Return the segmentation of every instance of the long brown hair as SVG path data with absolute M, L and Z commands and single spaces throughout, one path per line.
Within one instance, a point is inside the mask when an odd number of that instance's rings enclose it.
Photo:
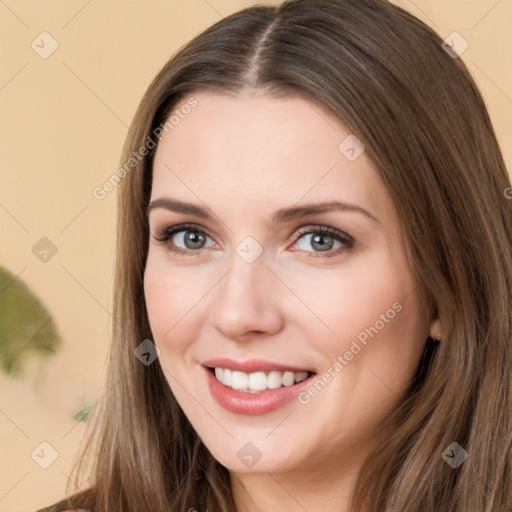
M 329 108 L 366 146 L 394 200 L 405 235 L 405 243 L 422 298 L 442 325 L 443 339 L 425 360 L 405 397 L 382 428 L 382 441 L 362 468 L 352 509 L 373 512 L 504 512 L 512 510 L 512 201 L 506 197 L 510 182 L 484 102 L 462 61 L 443 50 L 440 37 L 412 15 L 384 0 L 289 0 L 277 6 L 251 6 L 219 21 L 178 51 L 153 80 L 142 100 L 129 131 L 121 160 L 123 164 L 149 140 L 181 101 L 201 90 L 216 90 L 235 95 L 248 88 L 276 96 L 298 95 Z M 190 509 L 235 512 L 228 470 L 219 464 L 204 446 L 173 397 L 159 364 L 143 365 L 134 355 L 134 350 L 144 339 L 152 339 L 143 295 L 143 276 L 149 236 L 146 209 L 151 189 L 153 148 L 120 180 L 118 200 L 118 229 L 112 340 L 106 394 L 96 412 L 96 424 L 87 448 L 92 473 L 88 489 L 71 498 L 67 506 L 91 508 L 98 512 L 176 512 Z M 455 441 L 467 451 L 468 459 L 455 470 L 442 459 L 442 452 Z

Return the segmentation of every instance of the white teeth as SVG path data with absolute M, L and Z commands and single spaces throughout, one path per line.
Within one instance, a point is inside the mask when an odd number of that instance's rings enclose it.
M 263 390 L 267 388 L 267 380 L 266 376 L 264 372 L 257 372 L 249 374 L 248 388 L 252 390 L 259 391 Z
M 267 379 L 267 387 L 270 389 L 275 389 L 281 387 L 282 383 L 282 376 L 281 372 L 275 371 L 271 371 L 268 376 Z
M 300 372 L 295 375 L 295 383 L 297 383 L 306 380 L 308 377 L 308 372 Z
M 292 372 L 286 372 L 283 374 L 282 381 L 283 385 L 286 386 L 290 386 L 294 384 L 295 382 L 295 374 Z
M 215 367 L 215 375 L 218 380 L 226 386 L 236 390 L 252 393 L 256 393 L 268 389 L 276 389 L 282 386 L 291 386 L 296 383 L 306 380 L 308 377 L 308 372 L 298 372 L 298 373 L 287 371 L 286 372 L 272 371 L 267 374 L 261 371 L 249 374 L 237 371 Z
M 232 374 L 232 380 L 231 385 L 232 389 L 239 390 L 243 390 L 247 388 L 248 387 L 249 375 L 245 373 L 238 371 L 233 371 Z

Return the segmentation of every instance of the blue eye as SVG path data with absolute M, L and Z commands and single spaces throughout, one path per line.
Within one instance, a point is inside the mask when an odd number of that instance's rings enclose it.
M 354 243 L 354 239 L 348 235 L 333 228 L 319 225 L 320 226 L 310 226 L 301 230 L 296 239 L 295 245 L 297 245 L 299 250 L 309 253 L 308 256 L 317 257 L 328 257 L 337 255 L 344 251 L 353 247 Z M 192 224 L 183 224 L 165 228 L 153 237 L 157 242 L 167 246 L 169 250 L 181 255 L 191 256 L 199 254 L 201 249 L 215 247 L 215 243 L 205 232 L 197 226 Z
M 170 250 L 174 251 L 182 255 L 193 255 L 198 253 L 200 249 L 211 247 L 215 245 L 209 236 L 203 231 L 192 225 L 177 225 L 165 229 L 161 232 L 154 236 L 155 240 L 160 243 L 168 245 Z M 210 245 L 206 240 L 210 240 Z
M 175 233 L 172 237 L 175 241 L 173 243 L 179 247 L 182 243 L 184 249 L 189 249 L 193 250 L 200 249 L 206 247 L 211 247 L 213 244 L 208 245 L 207 240 L 209 237 L 204 233 L 199 231 L 187 230 L 182 230 Z
M 354 244 L 353 238 L 346 234 L 333 228 L 325 226 L 317 226 L 307 228 L 300 233 L 296 243 L 299 249 L 312 253 L 307 256 L 319 257 L 323 256 L 328 257 L 336 255 L 344 250 L 352 248 Z

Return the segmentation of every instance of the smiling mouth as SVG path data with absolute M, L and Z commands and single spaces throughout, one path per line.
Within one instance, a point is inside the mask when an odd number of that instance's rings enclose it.
M 259 393 L 276 389 L 283 387 L 289 387 L 306 380 L 314 375 L 314 372 L 304 371 L 300 372 L 286 371 L 274 371 L 266 372 L 260 371 L 249 373 L 218 367 L 206 367 L 214 375 L 217 380 L 225 386 L 234 390 L 249 393 Z

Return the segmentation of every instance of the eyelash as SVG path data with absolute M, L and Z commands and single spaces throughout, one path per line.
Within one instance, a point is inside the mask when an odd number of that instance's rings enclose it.
M 333 251 L 325 251 L 326 254 L 322 254 L 322 251 L 306 251 L 308 257 L 330 257 L 335 256 L 348 249 L 352 248 L 355 242 L 353 238 L 346 234 L 336 229 L 327 226 L 318 225 L 305 228 L 299 230 L 294 243 L 296 243 L 303 235 L 310 234 L 325 234 L 330 236 L 344 245 Z M 182 224 L 168 227 L 153 235 L 154 240 L 161 244 L 168 245 L 167 242 L 177 233 L 184 231 L 190 231 L 202 234 L 211 238 L 205 230 L 201 229 L 198 225 L 190 224 Z M 186 250 L 179 248 L 169 246 L 169 250 L 173 251 L 176 254 L 186 256 L 193 256 L 199 253 L 202 249 L 192 249 Z

